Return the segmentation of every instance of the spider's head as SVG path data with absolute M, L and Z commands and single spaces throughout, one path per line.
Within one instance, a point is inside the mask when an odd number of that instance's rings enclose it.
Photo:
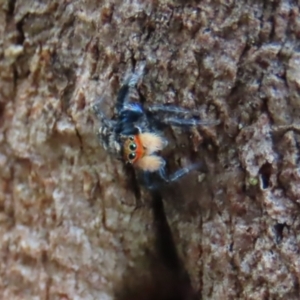
M 158 170 L 165 165 L 164 160 L 160 157 L 154 154 L 158 151 L 162 150 L 166 145 L 166 140 L 160 136 L 154 133 L 148 132 L 140 133 L 136 135 L 127 137 L 124 139 L 123 146 L 123 155 L 125 162 L 133 165 L 144 171 L 154 172 Z
M 138 139 L 138 135 L 133 135 L 135 136 L 128 136 L 124 139 L 123 146 L 123 155 L 125 162 L 130 164 L 134 164 L 139 160 L 145 155 L 145 150 L 139 138 Z

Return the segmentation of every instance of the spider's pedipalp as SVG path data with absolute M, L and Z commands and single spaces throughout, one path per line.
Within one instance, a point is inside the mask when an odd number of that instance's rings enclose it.
M 161 170 L 159 169 L 164 169 L 165 163 L 165 162 L 162 157 L 161 157 L 154 155 L 147 155 L 138 160 L 136 164 L 137 167 L 144 172 L 148 172 L 152 173 Z
M 140 133 L 138 136 L 141 142 L 141 143 L 145 149 L 146 154 L 148 154 L 148 155 L 161 150 L 167 145 L 167 141 L 164 138 L 157 134 L 150 132 L 143 132 L 145 133 Z

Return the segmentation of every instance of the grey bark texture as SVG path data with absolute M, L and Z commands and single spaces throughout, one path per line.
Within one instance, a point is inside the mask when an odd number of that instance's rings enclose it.
M 299 299 L 300 263 L 299 255 L 300 237 L 300 173 L 299 169 L 300 89 L 300 26 L 299 1 L 278 0 L 272 1 L 208 1 L 90 0 L 60 1 L 2 0 L 0 6 L 0 299 L 215 299 Z M 220 125 L 184 131 L 169 129 L 169 150 L 164 154 L 170 172 L 193 161 L 202 161 L 204 168 L 163 189 L 156 198 L 132 181 L 122 163 L 109 155 L 99 145 L 96 134 L 99 123 L 91 111 L 91 105 L 100 98 L 108 115 L 112 117 L 117 93 L 125 76 L 142 62 L 146 61 L 146 72 L 137 89 L 147 104 L 173 104 L 190 109 L 198 109 L 203 119 L 220 120 Z

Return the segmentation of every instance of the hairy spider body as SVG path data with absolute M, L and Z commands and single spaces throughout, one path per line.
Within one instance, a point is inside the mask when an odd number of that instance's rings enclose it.
M 106 150 L 125 162 L 131 165 L 142 172 L 144 176 L 144 182 L 147 187 L 151 189 L 158 188 L 159 184 L 150 182 L 148 175 L 155 173 L 165 182 L 169 183 L 177 180 L 191 171 L 199 167 L 199 164 L 194 164 L 176 171 L 173 175 L 167 176 L 165 170 L 166 161 L 158 154 L 167 144 L 166 139 L 160 135 L 159 130 L 164 126 L 168 125 L 184 127 L 190 127 L 202 125 L 206 125 L 219 124 L 216 122 L 204 122 L 194 117 L 184 118 L 188 115 L 197 115 L 198 111 L 191 111 L 173 106 L 156 105 L 144 109 L 141 104 L 130 102 L 130 92 L 137 84 L 143 73 L 143 65 L 139 70 L 128 78 L 120 88 L 117 98 L 115 119 L 107 119 L 96 104 L 93 108 L 96 114 L 101 121 L 102 125 L 99 129 L 98 135 L 100 142 Z M 161 113 L 170 114 L 164 118 Z

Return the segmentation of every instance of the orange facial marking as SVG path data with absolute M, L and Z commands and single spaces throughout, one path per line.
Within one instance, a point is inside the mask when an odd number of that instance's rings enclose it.
M 124 157 L 125 161 L 130 163 L 133 164 L 135 163 L 144 156 L 145 152 L 145 150 L 138 135 L 134 135 L 136 136 L 132 136 L 125 140 L 123 147 L 124 151 Z
M 136 149 L 137 156 L 137 160 L 144 156 L 145 150 L 138 135 L 136 135 L 135 137 L 134 135 L 134 140 L 137 146 L 137 151 Z

